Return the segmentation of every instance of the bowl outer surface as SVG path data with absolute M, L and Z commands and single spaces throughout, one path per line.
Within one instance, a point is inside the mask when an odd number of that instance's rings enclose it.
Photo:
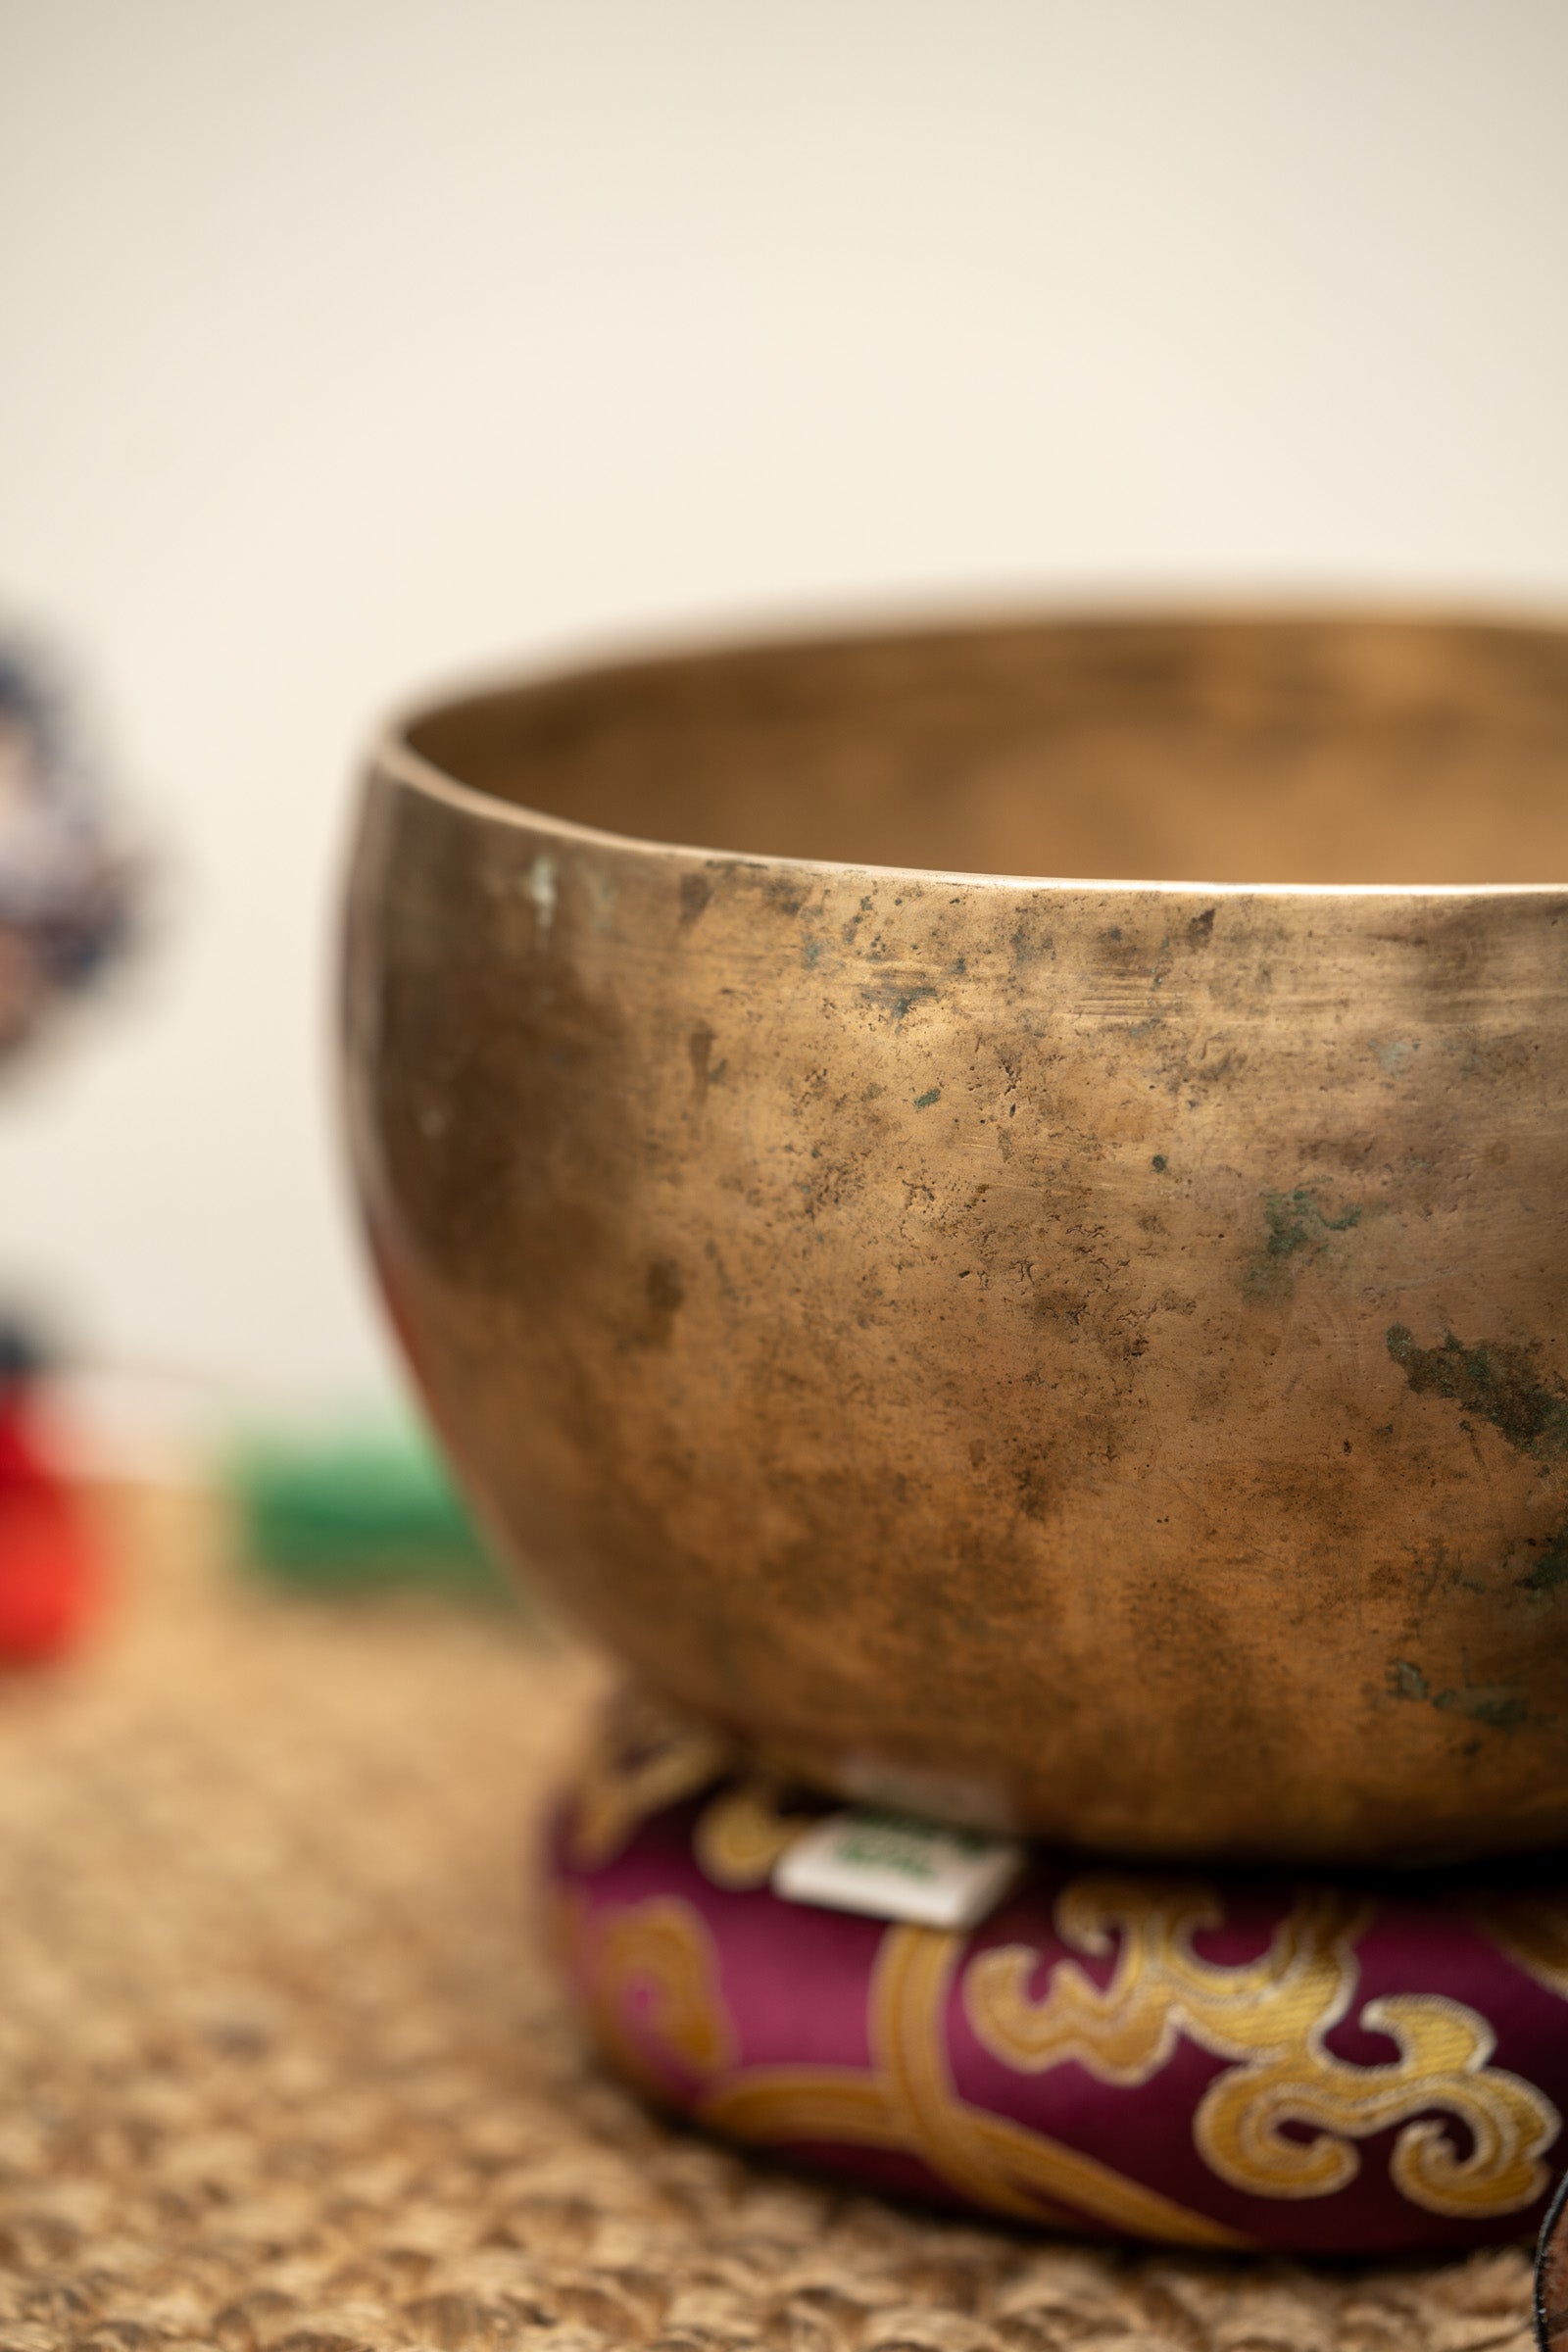
M 1410 1858 L 1541 1845 L 1568 1834 L 1568 894 L 1256 892 L 996 881 L 690 854 L 593 834 L 440 786 L 393 754 L 368 781 L 350 897 L 347 1047 L 352 1145 L 374 1255 L 401 1336 L 469 1494 L 519 1564 L 657 1688 L 827 1787 L 1133 1853 Z

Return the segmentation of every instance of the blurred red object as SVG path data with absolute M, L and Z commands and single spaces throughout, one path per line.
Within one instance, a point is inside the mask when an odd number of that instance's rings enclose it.
M 71 1649 L 86 1627 L 100 1582 L 94 1534 L 70 1484 L 51 1461 L 38 1423 L 32 1367 L 23 1348 L 0 1334 L 0 1666 L 42 1663 Z

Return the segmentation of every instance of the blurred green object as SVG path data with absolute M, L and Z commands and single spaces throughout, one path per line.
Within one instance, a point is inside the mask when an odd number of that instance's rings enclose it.
M 336 1594 L 416 1586 L 495 1601 L 512 1601 L 514 1591 L 490 1558 L 433 1450 L 416 1431 L 348 1434 L 315 1439 L 254 1438 L 235 1449 L 224 1466 L 223 1484 L 235 1501 L 246 1556 L 258 1570 L 297 1590 Z

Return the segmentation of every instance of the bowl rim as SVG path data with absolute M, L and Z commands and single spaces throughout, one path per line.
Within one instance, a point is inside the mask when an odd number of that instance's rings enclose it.
M 881 878 L 978 891 L 1246 900 L 1387 902 L 1405 906 L 1427 903 L 1568 899 L 1568 880 L 1521 883 L 1307 883 L 996 872 L 739 851 L 699 843 L 669 842 L 582 823 L 466 783 L 413 746 L 410 732 L 439 714 L 484 701 L 752 655 L 800 654 L 926 638 L 936 641 L 1030 627 L 1103 628 L 1187 624 L 1200 627 L 1467 630 L 1503 637 L 1559 636 L 1568 652 L 1568 609 L 1545 601 L 1458 604 L 1362 600 L 1206 601 L 1173 596 L 1166 601 L 1031 602 L 882 612 L 879 617 L 710 630 L 696 629 L 612 637 L 560 657 L 529 658 L 465 672 L 398 700 L 369 736 L 362 772 L 381 776 L 481 821 L 603 854 L 723 869 Z

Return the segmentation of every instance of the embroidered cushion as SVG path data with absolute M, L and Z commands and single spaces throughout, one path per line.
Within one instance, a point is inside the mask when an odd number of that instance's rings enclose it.
M 783 1850 L 821 1810 L 739 1770 L 708 1735 L 640 1719 L 612 1730 L 562 1808 L 550 1864 L 572 1980 L 606 2052 L 648 2092 L 717 2132 L 879 2184 L 1058 2230 L 1196 2246 L 1353 2253 L 1461 2247 L 1528 2235 L 1546 2208 L 1568 2098 L 1568 1870 L 1561 1862 L 1470 1876 L 1364 1879 L 1163 1871 L 1039 1853 L 1013 1894 L 968 1934 L 889 1922 L 783 1901 L 768 1883 Z

